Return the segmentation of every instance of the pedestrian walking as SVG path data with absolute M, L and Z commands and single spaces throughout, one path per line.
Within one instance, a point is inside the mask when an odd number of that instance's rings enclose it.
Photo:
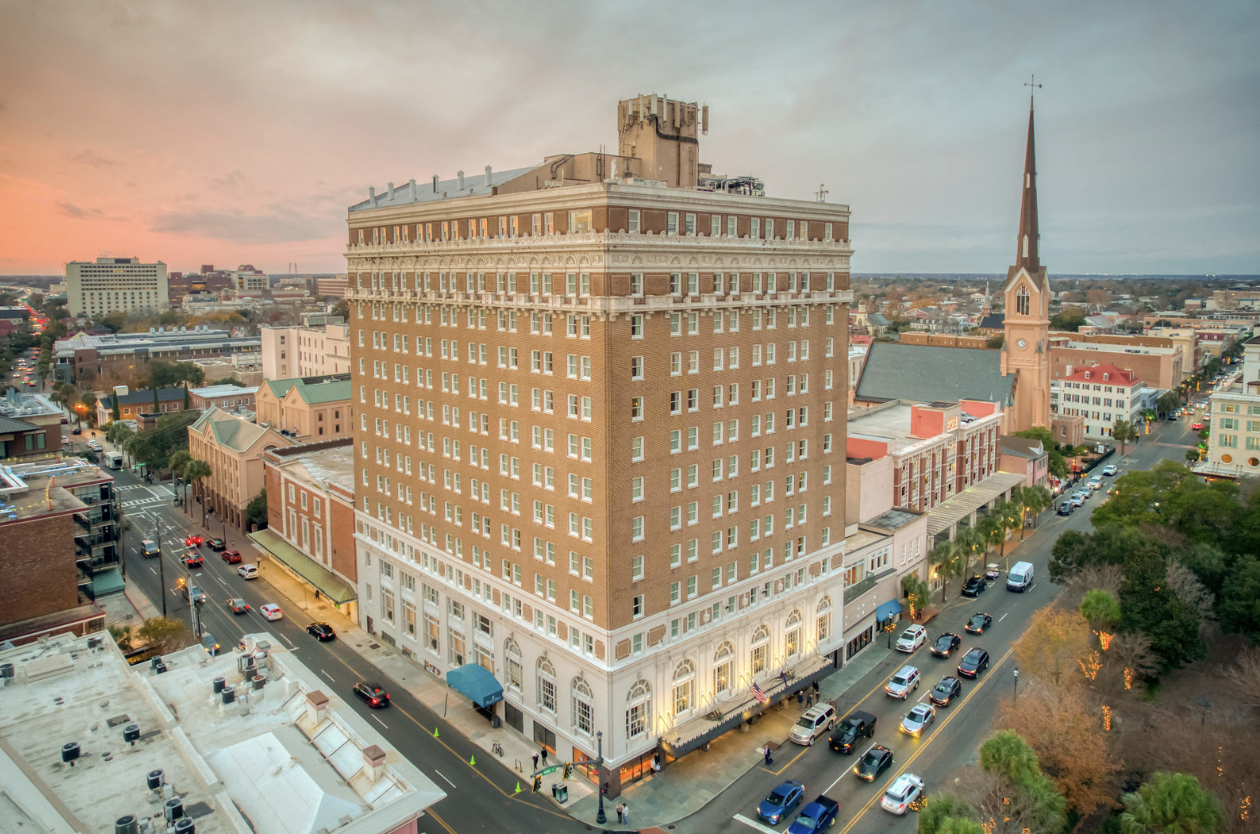
M 796 694 L 797 696 L 798 707 L 803 708 L 804 702 L 804 691 L 799 689 Z
M 546 747 L 542 747 L 540 753 L 543 767 L 547 766 L 548 751 Z
M 813 693 L 811 688 L 806 694 L 805 705 L 806 709 L 811 708 L 813 703 Z
M 629 818 L 628 803 L 622 802 L 622 811 L 621 815 L 622 819 L 622 824 L 629 825 Z
M 533 765 L 534 771 L 538 770 L 539 755 L 536 751 L 532 756 L 533 761 Z
M 773 764 L 772 753 L 770 745 L 768 743 L 763 747 L 764 762 L 766 766 Z
M 818 681 L 814 681 L 812 685 L 815 697 L 815 700 L 820 700 L 820 685 Z

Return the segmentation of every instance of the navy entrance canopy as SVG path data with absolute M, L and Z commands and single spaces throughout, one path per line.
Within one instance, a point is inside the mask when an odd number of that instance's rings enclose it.
M 503 688 L 491 672 L 476 664 L 468 664 L 447 672 L 447 682 L 455 689 L 473 701 L 475 705 L 486 708 L 503 699 Z
M 902 607 L 899 601 L 894 599 L 882 604 L 877 608 L 876 617 L 877 621 L 883 621 L 900 614 Z

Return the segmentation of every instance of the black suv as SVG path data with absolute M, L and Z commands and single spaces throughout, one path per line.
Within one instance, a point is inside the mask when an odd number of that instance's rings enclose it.
M 877 721 L 876 717 L 868 712 L 856 711 L 847 716 L 832 733 L 829 739 L 829 745 L 832 750 L 845 754 L 852 753 L 856 744 L 863 738 L 872 738 Z
M 949 706 L 952 701 L 961 695 L 961 684 L 957 679 L 951 676 L 947 676 L 942 678 L 929 694 L 929 700 L 933 705 L 942 707 Z
M 877 744 L 870 747 L 859 762 L 853 769 L 858 778 L 872 783 L 883 771 L 891 767 L 893 760 L 893 752 L 889 749 Z
M 977 574 L 967 579 L 961 591 L 962 596 L 976 597 L 987 589 L 987 580 L 983 575 Z
M 985 650 L 976 647 L 969 650 L 962 659 L 958 667 L 959 674 L 969 678 L 977 678 L 980 671 L 987 669 L 989 664 L 989 655 Z
M 320 622 L 310 624 L 306 628 L 306 632 L 321 642 L 333 640 L 336 636 L 335 630 L 328 624 Z
M 949 658 L 954 650 L 959 649 L 961 642 L 960 638 L 957 634 L 947 632 L 940 635 L 933 644 L 931 648 L 931 653 L 935 656 L 945 658 Z

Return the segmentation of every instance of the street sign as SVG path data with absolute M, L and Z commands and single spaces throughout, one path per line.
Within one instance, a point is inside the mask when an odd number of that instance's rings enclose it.
M 535 775 L 540 776 L 548 775 L 560 769 L 560 765 L 558 765 L 548 767 L 537 772 Z

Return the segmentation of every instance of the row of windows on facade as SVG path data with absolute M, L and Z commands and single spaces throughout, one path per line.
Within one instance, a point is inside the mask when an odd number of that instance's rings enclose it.
M 371 236 L 373 245 L 398 242 L 426 242 L 497 237 L 517 237 L 521 235 L 521 215 L 459 219 L 393 226 L 391 238 L 388 226 L 371 227 Z M 767 217 L 745 217 L 750 224 L 748 238 L 772 240 L 785 239 L 810 240 L 810 221 Z M 696 213 L 680 212 L 666 212 L 665 234 L 694 236 L 699 233 Z M 737 237 L 739 216 L 729 215 L 710 214 L 709 236 Z M 592 231 L 593 212 L 590 208 L 567 211 L 567 229 L 569 234 Z M 529 234 L 533 236 L 557 234 L 554 212 L 530 214 Z M 629 209 L 625 232 L 632 234 L 641 233 L 641 210 Z M 823 222 L 822 240 L 833 240 L 834 223 Z M 357 229 L 357 243 L 366 243 L 367 229 Z M 775 234 L 778 228 L 784 230 L 782 239 Z
M 754 293 L 807 292 L 811 291 L 811 275 L 815 284 L 821 278 L 822 284 L 814 289 L 836 290 L 836 273 L 789 272 L 758 272 L 668 273 L 667 295 L 679 297 L 706 294 L 739 294 L 742 290 Z M 500 295 L 514 295 L 525 291 L 525 273 L 506 272 L 436 272 L 410 273 L 401 272 L 381 273 L 357 273 L 356 285 L 359 290 L 378 290 L 434 292 L 494 293 Z M 558 295 L 584 297 L 592 294 L 591 272 L 563 273 L 563 282 L 554 273 L 528 273 L 528 294 L 536 296 Z M 635 297 L 645 296 L 645 273 L 630 273 L 628 277 L 628 293 Z

